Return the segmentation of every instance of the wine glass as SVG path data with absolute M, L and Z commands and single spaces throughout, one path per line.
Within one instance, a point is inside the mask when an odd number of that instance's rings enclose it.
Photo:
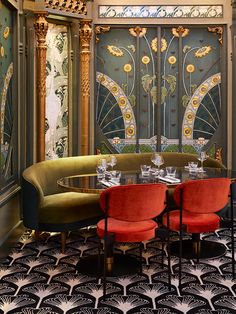
M 110 157 L 110 158 L 108 162 L 108 165 L 111 166 L 113 172 L 113 168 L 117 163 L 117 158 L 113 155 L 111 156 Z
M 160 170 L 160 166 L 165 163 L 164 162 L 164 161 L 163 157 L 158 153 L 156 152 L 152 155 L 151 160 L 154 164 L 155 165 L 158 167 L 158 174 Z
M 199 155 L 198 159 L 201 163 L 201 167 L 199 171 L 200 172 L 204 172 L 203 166 L 203 162 L 207 159 L 207 156 L 205 151 L 201 151 Z

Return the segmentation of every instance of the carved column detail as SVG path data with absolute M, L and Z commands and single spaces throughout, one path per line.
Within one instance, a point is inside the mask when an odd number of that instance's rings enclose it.
M 81 76 L 80 74 L 81 79 L 80 86 L 80 137 L 81 155 L 89 155 L 89 140 L 90 118 L 89 120 L 90 114 L 90 58 L 91 54 L 90 49 L 90 44 L 92 36 L 92 28 L 91 26 L 92 20 L 88 19 L 84 19 L 80 21 L 80 28 L 79 32 L 80 40 L 80 70 Z
M 46 19 L 47 12 L 35 12 L 36 20 L 34 26 L 37 39 L 36 55 L 37 71 L 36 83 L 37 85 L 37 108 L 36 112 L 37 118 L 36 116 L 37 138 L 37 161 L 45 160 L 45 116 L 46 94 L 46 53 L 47 49 L 46 44 L 46 37 L 48 29 L 48 23 Z

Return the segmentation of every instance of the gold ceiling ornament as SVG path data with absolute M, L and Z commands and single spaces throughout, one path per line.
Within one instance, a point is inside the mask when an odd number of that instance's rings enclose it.
M 137 37 L 141 37 L 145 36 L 146 32 L 147 32 L 147 28 L 142 28 L 139 26 L 134 27 L 136 28 L 130 28 L 129 31 L 132 36 Z
M 161 52 L 164 52 L 167 48 L 167 42 L 165 38 L 161 38 Z M 154 52 L 157 52 L 157 37 L 156 37 L 152 40 L 151 44 L 151 48 L 152 48 Z
M 70 13 L 74 13 L 86 15 L 87 13 L 87 11 L 86 0 L 44 0 L 45 2 L 45 7 L 48 8 L 56 10 L 65 11 Z
M 184 26 L 178 26 L 178 28 L 172 28 L 172 34 L 176 37 L 186 37 L 189 33 L 189 29 L 187 28 L 182 27 Z
M 96 43 L 98 43 L 100 39 L 99 39 L 98 35 L 102 34 L 106 32 L 110 31 L 110 26 L 96 26 L 95 29 L 96 39 Z
M 36 19 L 34 23 L 34 27 L 37 40 L 36 54 L 37 68 L 37 116 L 37 162 L 45 160 L 45 124 L 46 90 L 46 51 L 47 53 L 46 37 L 48 29 L 48 23 L 46 19 L 48 12 L 35 12 L 35 17 Z
M 201 58 L 205 56 L 212 50 L 211 46 L 204 46 L 200 48 L 195 52 L 195 55 L 197 58 Z
M 219 35 L 219 38 L 218 40 L 222 46 L 223 42 L 223 34 L 224 28 L 221 26 L 217 26 L 215 27 L 208 27 L 208 31 L 210 32 L 217 33 L 215 34 Z

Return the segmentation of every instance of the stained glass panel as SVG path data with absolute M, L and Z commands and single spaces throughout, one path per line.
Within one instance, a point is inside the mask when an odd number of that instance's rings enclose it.
M 9 179 L 13 173 L 12 157 L 13 151 L 14 140 L 13 135 L 13 108 L 14 106 L 12 94 L 13 59 L 12 50 L 12 40 L 13 36 L 12 31 L 13 30 L 12 25 L 13 22 L 12 17 L 12 11 L 0 1 L 0 109 L 1 113 L 0 128 L 0 140 L 1 150 L 0 169 L 1 173 L 5 179 Z
M 221 111 L 227 108 L 222 108 L 221 75 L 221 43 L 218 36 L 207 26 L 199 27 L 143 27 L 135 26 L 128 28 L 111 28 L 109 32 L 102 34 L 97 45 L 97 104 L 96 108 L 97 122 L 97 148 L 102 152 L 128 152 L 151 151 L 157 149 L 157 138 L 161 144 L 160 149 L 164 151 L 178 151 L 197 152 L 206 145 L 209 147 L 215 144 L 216 138 L 211 142 L 219 126 L 221 119 Z M 219 142 L 219 146 L 224 145 Z

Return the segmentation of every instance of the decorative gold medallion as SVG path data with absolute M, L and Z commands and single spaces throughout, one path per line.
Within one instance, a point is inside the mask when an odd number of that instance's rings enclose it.
M 172 65 L 175 64 L 177 60 L 175 56 L 171 56 L 168 58 L 168 62 Z
M 142 63 L 144 64 L 148 64 L 150 62 L 150 58 L 147 56 L 143 56 L 142 59 Z
M 188 64 L 186 68 L 186 71 L 189 73 L 193 73 L 195 70 L 195 66 L 192 64 Z
M 124 72 L 128 72 L 127 73 L 131 72 L 132 68 L 131 64 L 125 64 L 123 68 Z

